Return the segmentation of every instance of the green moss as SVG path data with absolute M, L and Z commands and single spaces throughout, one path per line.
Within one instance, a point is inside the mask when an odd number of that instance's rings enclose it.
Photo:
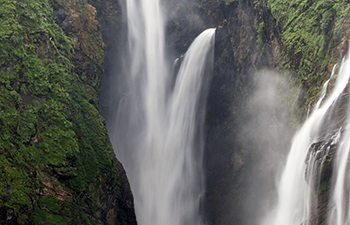
M 263 47 L 267 40 L 267 36 L 265 30 L 265 24 L 266 23 L 263 22 L 259 23 L 259 27 L 257 33 L 258 33 L 257 38 L 257 42 L 258 46 Z
M 78 209 L 76 205 L 68 202 L 63 202 L 56 199 L 50 198 L 40 198 L 38 204 L 36 205 L 31 219 L 36 224 L 63 224 L 61 225 L 70 224 L 96 224 L 96 222 L 88 218 L 82 210 Z
M 241 0 L 224 0 L 225 4 L 228 5 L 234 2 L 239 2 L 240 4 Z
M 321 89 L 320 88 L 328 77 L 332 66 L 338 59 L 337 48 L 340 44 L 342 39 L 345 35 L 343 27 L 346 16 L 350 8 L 349 2 L 342 0 L 320 0 L 316 1 L 298 0 L 287 1 L 273 0 L 267 0 L 268 3 L 274 16 L 281 27 L 281 32 L 283 46 L 283 50 L 282 54 L 288 57 L 288 61 L 282 64 L 283 70 L 292 70 L 297 74 L 296 81 L 297 84 L 302 84 L 307 91 L 305 98 L 302 102 L 305 107 Z
M 319 185 L 317 192 L 317 196 L 316 197 L 320 195 L 325 192 L 325 191 L 329 189 L 330 185 L 330 181 L 328 180 L 327 180 L 323 182 Z
M 102 211 L 101 201 L 107 199 L 98 192 L 105 191 L 108 196 L 119 197 L 120 191 L 119 173 L 112 148 L 110 144 L 104 122 L 98 110 L 99 83 L 102 77 L 103 54 L 102 41 L 97 23 L 94 19 L 94 10 L 84 1 L 77 3 L 70 2 L 60 3 L 44 0 L 0 0 L 0 147 L 0 224 L 8 223 L 6 214 L 13 214 L 13 222 L 20 224 L 97 224 L 100 219 L 96 211 Z M 65 31 L 55 23 L 52 5 L 58 5 L 65 9 L 79 9 L 79 18 L 68 25 Z M 44 191 L 44 178 L 40 174 L 54 178 L 62 189 L 72 197 L 63 200 L 55 195 L 55 189 L 53 196 Z M 66 33 L 73 37 L 80 36 L 82 45 L 74 42 Z M 81 75 L 89 72 L 95 76 L 86 79 Z

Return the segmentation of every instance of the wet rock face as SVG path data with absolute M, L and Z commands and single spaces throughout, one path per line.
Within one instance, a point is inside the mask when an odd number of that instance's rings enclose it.
M 311 215 L 309 223 L 313 225 L 322 224 L 326 224 L 328 218 L 329 212 L 329 203 L 331 192 L 332 177 L 333 173 L 334 160 L 337 148 L 338 148 L 342 133 L 345 129 L 340 128 L 332 133 L 325 134 L 327 136 L 320 136 L 319 140 L 311 145 L 309 149 L 309 156 L 307 157 L 305 162 L 307 166 L 305 172 L 305 176 L 311 175 L 311 181 L 306 176 L 305 178 L 309 185 L 312 186 L 314 193 L 311 203 Z M 311 168 L 313 168 L 314 174 L 308 174 Z M 313 156 L 316 160 L 310 160 Z
M 217 28 L 214 71 L 207 103 L 207 128 L 206 153 L 207 199 L 207 207 L 209 219 L 213 224 L 254 224 L 259 205 L 258 201 L 254 206 L 248 206 L 247 196 L 254 195 L 248 187 L 256 181 L 251 175 L 259 163 L 260 153 L 259 144 L 242 140 L 241 134 L 246 122 L 251 119 L 248 112 L 248 97 L 254 84 L 253 79 L 255 72 L 263 68 L 273 68 L 279 51 L 278 33 L 269 27 L 274 27 L 274 22 L 267 8 L 261 3 L 250 1 L 234 1 L 228 4 L 223 1 L 216 2 L 207 0 L 203 5 L 207 23 L 214 24 Z M 261 193 L 265 189 L 261 184 L 261 190 L 256 193 Z

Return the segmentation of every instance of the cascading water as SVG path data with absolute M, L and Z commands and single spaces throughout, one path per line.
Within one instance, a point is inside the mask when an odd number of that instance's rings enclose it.
M 328 220 L 328 224 L 333 225 L 350 225 L 350 204 L 349 206 L 350 198 L 350 178 L 347 172 L 349 169 L 350 138 L 350 108 L 349 106 L 345 130 L 342 140 L 338 147 L 335 162 L 333 176 L 335 181 L 333 187 L 333 193 L 330 200 L 330 215 Z M 344 68 L 345 72 L 350 73 L 350 66 L 346 66 L 348 67 Z
M 116 122 L 118 127 L 116 136 L 111 138 L 118 157 L 124 165 L 128 175 L 135 200 L 135 207 L 138 223 L 144 225 L 186 225 L 203 224 L 200 214 L 201 199 L 204 191 L 202 166 L 204 109 L 207 85 L 207 78 L 204 77 L 205 73 L 210 72 L 213 64 L 213 52 L 215 29 L 208 29 L 198 36 L 187 51 L 182 61 L 175 79 L 168 68 L 165 51 L 164 30 L 165 21 L 159 0 L 126 0 L 126 6 L 127 12 L 130 67 L 125 74 L 125 79 L 127 84 L 124 97 L 120 99 Z
M 316 185 L 320 185 L 318 179 L 314 176 L 316 171 L 321 171 L 322 166 L 329 149 L 323 149 L 335 144 L 339 141 L 340 130 L 331 137 L 332 141 L 329 145 L 321 146 L 318 151 L 313 148 L 317 145 L 321 130 L 323 124 L 327 118 L 325 118 L 326 113 L 330 113 L 334 104 L 347 86 L 350 75 L 350 60 L 345 60 L 341 65 L 335 86 L 332 93 L 327 100 L 323 100 L 326 94 L 327 87 L 329 80 L 325 83 L 320 97 L 314 109 L 309 118 L 305 121 L 303 125 L 293 138 L 292 145 L 287 160 L 278 188 L 278 201 L 276 207 L 262 224 L 269 225 L 298 225 L 302 224 L 305 225 L 310 224 L 311 214 L 312 208 L 317 204 L 313 198 Z M 346 162 L 349 151 L 349 142 L 347 138 L 344 144 L 345 149 L 341 157 L 343 161 L 338 163 L 343 166 L 344 159 Z M 338 170 L 338 176 L 344 176 L 344 170 L 345 166 Z M 349 224 L 343 221 L 344 215 L 337 215 L 342 218 L 337 224 Z M 339 185 L 341 190 L 345 184 L 341 183 Z M 339 214 L 337 206 L 335 208 L 336 214 Z M 341 194 L 333 199 L 342 198 Z M 335 68 L 334 68 L 330 79 L 333 77 Z M 341 203 L 334 204 L 340 207 Z M 340 211 L 344 211 L 342 208 Z
M 328 85 L 330 81 L 333 77 L 335 72 L 336 67 L 336 63 L 333 67 L 332 72 L 330 77 L 324 84 L 322 88 L 320 96 L 318 101 L 314 109 L 314 111 L 317 111 L 319 108 L 325 96 L 326 96 Z
M 328 224 L 333 225 L 350 225 L 350 218 L 349 205 L 350 195 L 349 178 L 346 172 L 349 168 L 348 161 L 349 161 L 350 141 L 350 123 L 348 122 L 343 139 L 339 146 L 335 163 L 335 173 L 336 181 L 334 187 L 333 194 L 331 198 L 331 208 L 330 213 L 329 220 Z
M 336 63 L 333 67 L 332 72 L 330 77 L 324 84 L 322 88 L 320 96 L 318 102 L 316 104 L 315 108 L 312 110 L 314 111 L 318 110 L 323 100 L 326 95 L 328 86 L 328 84 L 333 77 L 335 72 L 336 67 Z M 312 102 L 311 101 L 308 105 L 307 115 L 307 119 L 309 117 L 311 105 Z

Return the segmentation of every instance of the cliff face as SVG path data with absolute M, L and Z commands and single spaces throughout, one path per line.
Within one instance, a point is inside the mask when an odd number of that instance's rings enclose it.
M 111 146 L 103 118 L 99 115 L 99 105 L 98 100 L 103 72 L 104 44 L 96 17 L 96 9 L 85 1 L 10 1 L 6 0 L 1 2 L 0 15 L 1 20 L 0 55 L 0 128 L 0 172 L 0 224 L 136 224 L 133 206 L 133 199 L 123 167 L 116 159 Z

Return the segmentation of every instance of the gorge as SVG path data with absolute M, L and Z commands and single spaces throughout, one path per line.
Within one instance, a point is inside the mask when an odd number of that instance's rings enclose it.
M 132 0 L 39 0 L 1 0 L 0 7 L 0 224 L 240 224 L 244 225 L 289 224 L 349 224 L 348 206 L 349 198 L 348 158 L 349 150 L 349 125 L 348 44 L 350 36 L 350 2 L 346 0 Z

